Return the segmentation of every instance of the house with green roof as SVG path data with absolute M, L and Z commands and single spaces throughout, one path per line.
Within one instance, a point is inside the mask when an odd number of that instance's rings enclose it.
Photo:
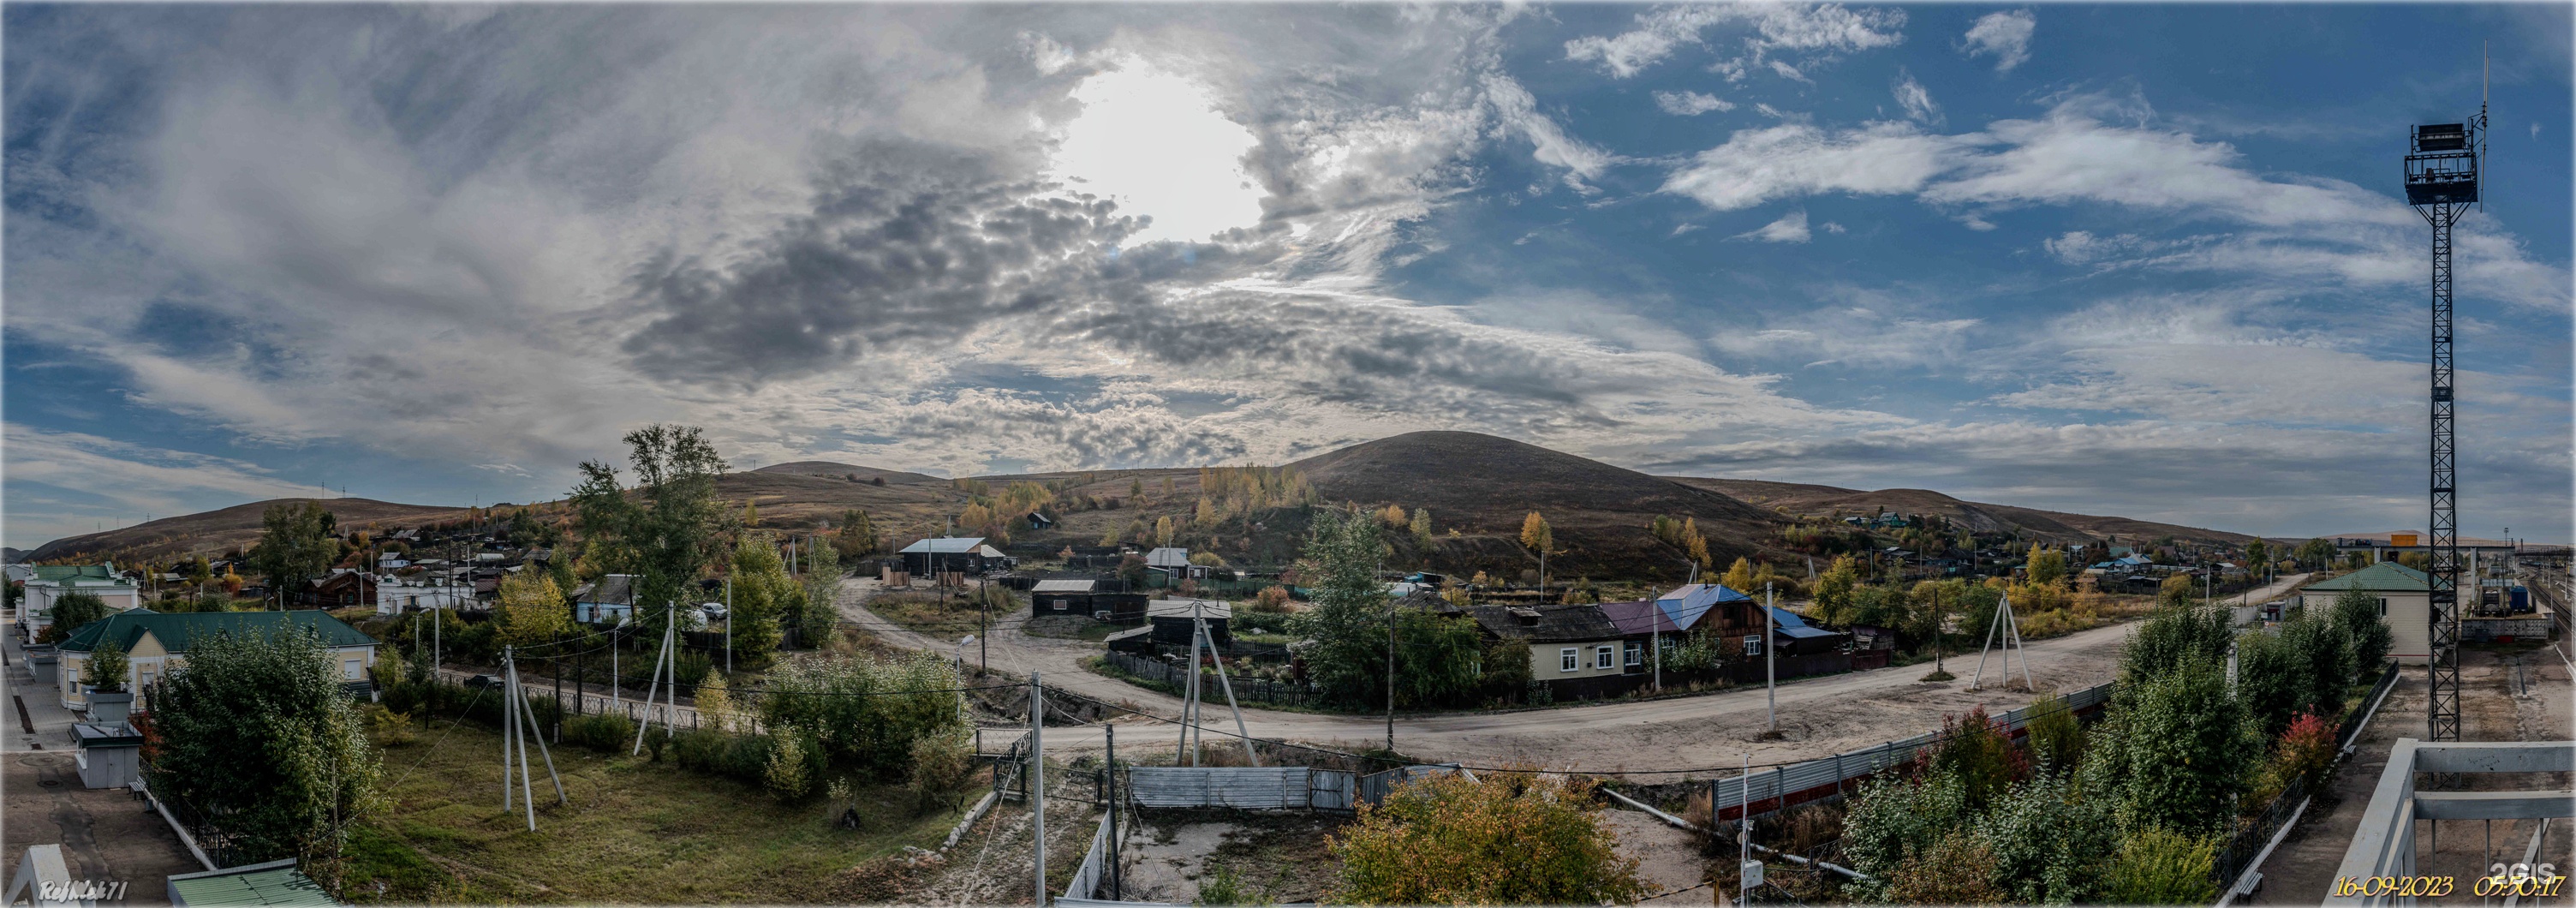
M 2298 607 L 2324 614 L 2343 593 L 2357 591 L 2376 599 L 2382 621 L 2390 627 L 2393 636 L 2390 657 L 2404 664 L 2426 664 L 2430 653 L 2430 582 L 2427 574 L 2391 561 L 2382 561 L 2360 570 L 2309 584 L 2298 591 Z
M 138 583 L 119 574 L 110 563 L 94 565 L 10 565 L 7 569 L 7 580 L 22 585 L 25 595 L 20 601 L 17 619 L 20 632 L 31 640 L 50 623 L 50 611 L 55 599 L 68 592 L 85 592 L 101 597 L 111 611 L 135 608 L 144 604 Z
M 56 679 L 61 706 L 73 710 L 87 709 L 81 678 L 89 657 L 102 641 L 114 640 L 129 656 L 128 690 L 136 693 L 135 711 L 148 711 L 146 698 L 153 683 L 184 665 L 188 650 L 199 640 L 226 633 L 266 634 L 288 629 L 312 632 L 331 653 L 342 682 L 357 690 L 369 687 L 378 641 L 326 612 L 316 610 L 163 614 L 143 607 L 110 615 L 80 629 L 57 645 L 60 661 Z

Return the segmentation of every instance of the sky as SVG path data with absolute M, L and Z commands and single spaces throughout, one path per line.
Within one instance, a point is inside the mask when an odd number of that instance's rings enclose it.
M 10 546 L 265 498 L 323 493 L 446 505 L 557 498 L 585 459 L 620 460 L 622 433 L 655 421 L 702 425 L 737 469 L 810 458 L 953 475 L 1065 469 L 1270 463 L 1419 428 L 1485 431 L 1656 473 L 1940 490 L 1963 498 L 2289 536 L 2424 526 L 2428 229 L 2398 193 L 2407 124 L 2461 120 L 2480 103 L 2480 44 L 2493 54 L 2488 203 L 2458 227 L 2461 531 L 2567 541 L 2571 531 L 2571 15 L 2569 5 L 1503 5 L 617 6 L 8 4 L 5 8 L 5 281 L 0 281 L 0 540 Z

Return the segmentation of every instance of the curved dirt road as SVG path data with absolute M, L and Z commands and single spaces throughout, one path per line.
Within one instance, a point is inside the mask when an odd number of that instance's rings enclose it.
M 1990 713 L 2026 705 L 2033 697 L 2000 690 L 2000 661 L 1989 660 L 1985 691 L 1964 691 L 1978 658 L 1971 653 L 1948 660 L 1957 682 L 1921 683 L 1928 666 L 1903 666 L 1785 682 L 1776 687 L 1780 741 L 1755 741 L 1766 725 L 1766 691 L 1757 685 L 1697 696 L 1487 713 L 1399 714 L 1394 723 L 1397 750 L 1419 758 L 1492 766 L 1516 763 L 1591 770 L 1730 770 L 1748 754 L 1756 764 L 1828 755 L 1940 728 L 1941 717 L 1984 705 Z M 998 619 L 988 644 L 990 670 L 1017 679 L 1037 670 L 1046 685 L 1167 717 L 1178 717 L 1182 700 L 1087 671 L 1080 663 L 1101 650 L 1097 643 L 1032 637 L 1020 632 L 1026 614 Z M 2109 680 L 2130 627 L 2122 623 L 2028 644 L 2029 674 L 2040 690 L 2075 689 Z M 1385 744 L 1384 716 L 1327 715 L 1246 708 L 1243 719 L 1253 735 L 1353 750 Z M 843 614 L 893 646 L 953 653 L 956 646 L 893 626 L 863 607 L 875 580 L 846 580 L 840 604 Z M 1176 747 L 1176 727 L 1149 719 L 1119 721 L 1120 745 Z M 1046 733 L 1048 749 L 1097 750 L 1102 737 L 1097 725 L 1050 724 Z M 1234 722 L 1221 700 L 1203 709 L 1211 744 L 1231 734 Z M 2294 588 L 2305 575 L 2294 575 L 2253 593 L 2250 601 L 2261 602 Z

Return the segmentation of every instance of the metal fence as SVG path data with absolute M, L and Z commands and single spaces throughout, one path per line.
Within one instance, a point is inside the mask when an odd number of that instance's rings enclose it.
M 1229 681 L 1238 700 L 1301 707 L 1318 695 L 1318 689 L 1301 682 L 1254 678 L 1230 677 Z M 1182 688 L 1187 684 L 1188 670 L 1181 666 L 1113 651 L 1105 654 L 1109 664 L 1125 673 L 1145 680 L 1159 682 Z M 1214 673 L 1202 671 L 1202 701 L 1220 703 L 1224 702 L 1224 691 L 1217 685 Z
M 2292 781 L 2259 815 L 2238 823 L 2219 846 L 2213 857 L 2212 872 L 2223 892 L 2232 890 L 2246 869 L 2262 858 L 2271 841 L 2283 825 L 2292 821 L 2309 796 L 2307 780 Z M 2399 678 L 2397 663 L 2389 662 L 2369 693 L 2351 706 L 2338 720 L 2338 755 L 2350 748 L 2367 726 L 2364 719 Z
M 1930 732 L 1868 748 L 1753 772 L 1750 776 L 1717 779 L 1710 782 L 1712 802 L 1722 823 L 1739 819 L 1747 808 L 1757 817 L 1800 804 L 1839 797 L 1847 791 L 1851 783 L 1907 761 L 1942 740 L 1939 732 Z M 2106 683 L 2061 696 L 2066 708 L 2080 713 L 2098 711 L 2107 703 L 2112 684 Z M 2027 707 L 1993 715 L 1992 720 L 2017 737 L 2029 718 Z

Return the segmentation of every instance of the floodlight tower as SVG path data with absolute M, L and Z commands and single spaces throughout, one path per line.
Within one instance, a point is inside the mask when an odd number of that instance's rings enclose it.
M 2470 122 L 2420 125 L 2412 129 L 2410 153 L 2406 156 L 2404 185 L 2409 203 L 2431 225 L 2431 315 L 2429 531 L 2429 740 L 2453 741 L 2461 739 L 2460 685 L 2457 644 L 2460 630 L 2454 436 L 2454 368 L 2453 228 L 2460 216 L 2479 201 L 2479 167 L 2487 116 L 2483 100 L 2479 114 Z

